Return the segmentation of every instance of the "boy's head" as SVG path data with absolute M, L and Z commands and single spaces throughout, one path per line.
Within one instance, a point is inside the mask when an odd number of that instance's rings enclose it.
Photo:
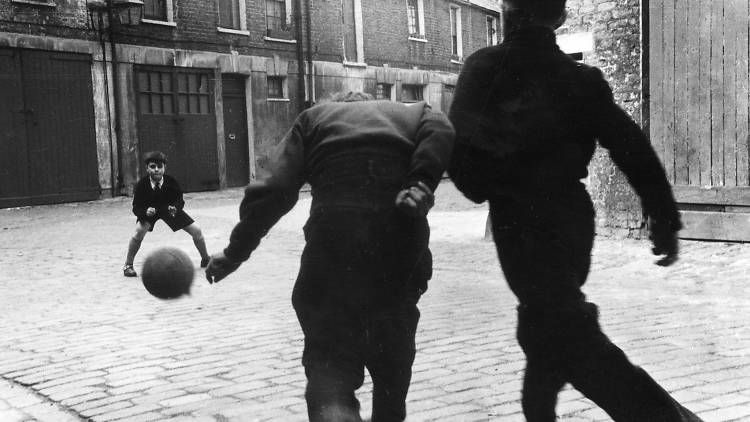
M 567 17 L 566 6 L 566 0 L 503 0 L 503 14 L 505 22 L 511 27 L 519 27 L 533 25 L 537 25 L 546 26 L 555 29 L 562 25 Z
M 153 151 L 145 153 L 143 160 L 146 166 L 147 173 L 153 182 L 159 182 L 163 177 L 166 168 L 167 158 L 165 154 L 159 151 Z
M 330 101 L 333 102 L 350 102 L 367 101 L 371 101 L 375 99 L 371 94 L 363 92 L 357 91 L 348 91 L 346 92 L 338 92 L 332 95 Z

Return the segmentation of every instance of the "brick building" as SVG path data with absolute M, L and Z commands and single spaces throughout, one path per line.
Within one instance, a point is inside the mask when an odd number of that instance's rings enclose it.
M 0 207 L 81 200 L 128 193 L 143 172 L 139 157 L 146 150 L 161 149 L 170 156 L 169 172 L 175 175 L 189 192 L 243 185 L 266 174 L 269 153 L 301 109 L 341 89 L 364 90 L 383 98 L 407 102 L 424 99 L 440 110 L 448 106 L 462 59 L 476 49 L 498 42 L 499 4 L 493 0 L 143 0 L 0 0 L 0 149 Z M 126 18 L 142 17 L 138 25 L 130 26 L 119 12 L 130 12 Z

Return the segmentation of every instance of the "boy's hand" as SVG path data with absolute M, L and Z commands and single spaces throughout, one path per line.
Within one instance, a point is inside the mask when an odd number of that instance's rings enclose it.
M 175 217 L 177 210 L 178 209 L 174 206 L 170 205 L 169 207 L 168 205 L 168 213 L 171 215 L 169 216 Z
M 146 214 L 149 218 L 150 217 L 154 216 L 156 213 L 156 209 L 153 207 L 149 207 L 148 209 L 147 207 Z
M 434 204 L 434 196 L 430 188 L 422 182 L 417 182 L 417 186 L 413 186 L 402 190 L 397 194 L 395 202 L 396 207 L 408 215 L 415 217 L 425 217 Z
M 226 277 L 237 269 L 241 264 L 241 262 L 235 262 L 226 257 L 223 252 L 222 252 L 212 255 L 208 265 L 205 270 L 206 278 L 210 284 L 218 282 Z

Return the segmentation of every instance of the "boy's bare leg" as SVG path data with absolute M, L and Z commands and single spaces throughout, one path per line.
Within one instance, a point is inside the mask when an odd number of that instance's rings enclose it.
M 135 256 L 140 248 L 142 242 L 151 226 L 149 222 L 138 222 L 133 237 L 129 240 L 128 250 L 125 262 L 124 275 L 133 277 L 137 275 L 132 268 Z
M 210 259 L 206 246 L 204 238 L 201 230 L 194 222 L 182 229 L 192 236 L 193 242 L 201 257 L 201 267 L 205 267 Z

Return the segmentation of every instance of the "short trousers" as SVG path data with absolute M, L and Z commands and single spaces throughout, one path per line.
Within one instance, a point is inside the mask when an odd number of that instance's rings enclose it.
M 156 221 L 163 220 L 170 228 L 174 232 L 183 229 L 193 223 L 194 221 L 187 213 L 182 210 L 178 210 L 173 218 L 167 211 L 158 211 L 154 216 L 142 218 L 138 218 L 137 222 L 146 222 L 150 224 L 149 231 L 153 231 Z

